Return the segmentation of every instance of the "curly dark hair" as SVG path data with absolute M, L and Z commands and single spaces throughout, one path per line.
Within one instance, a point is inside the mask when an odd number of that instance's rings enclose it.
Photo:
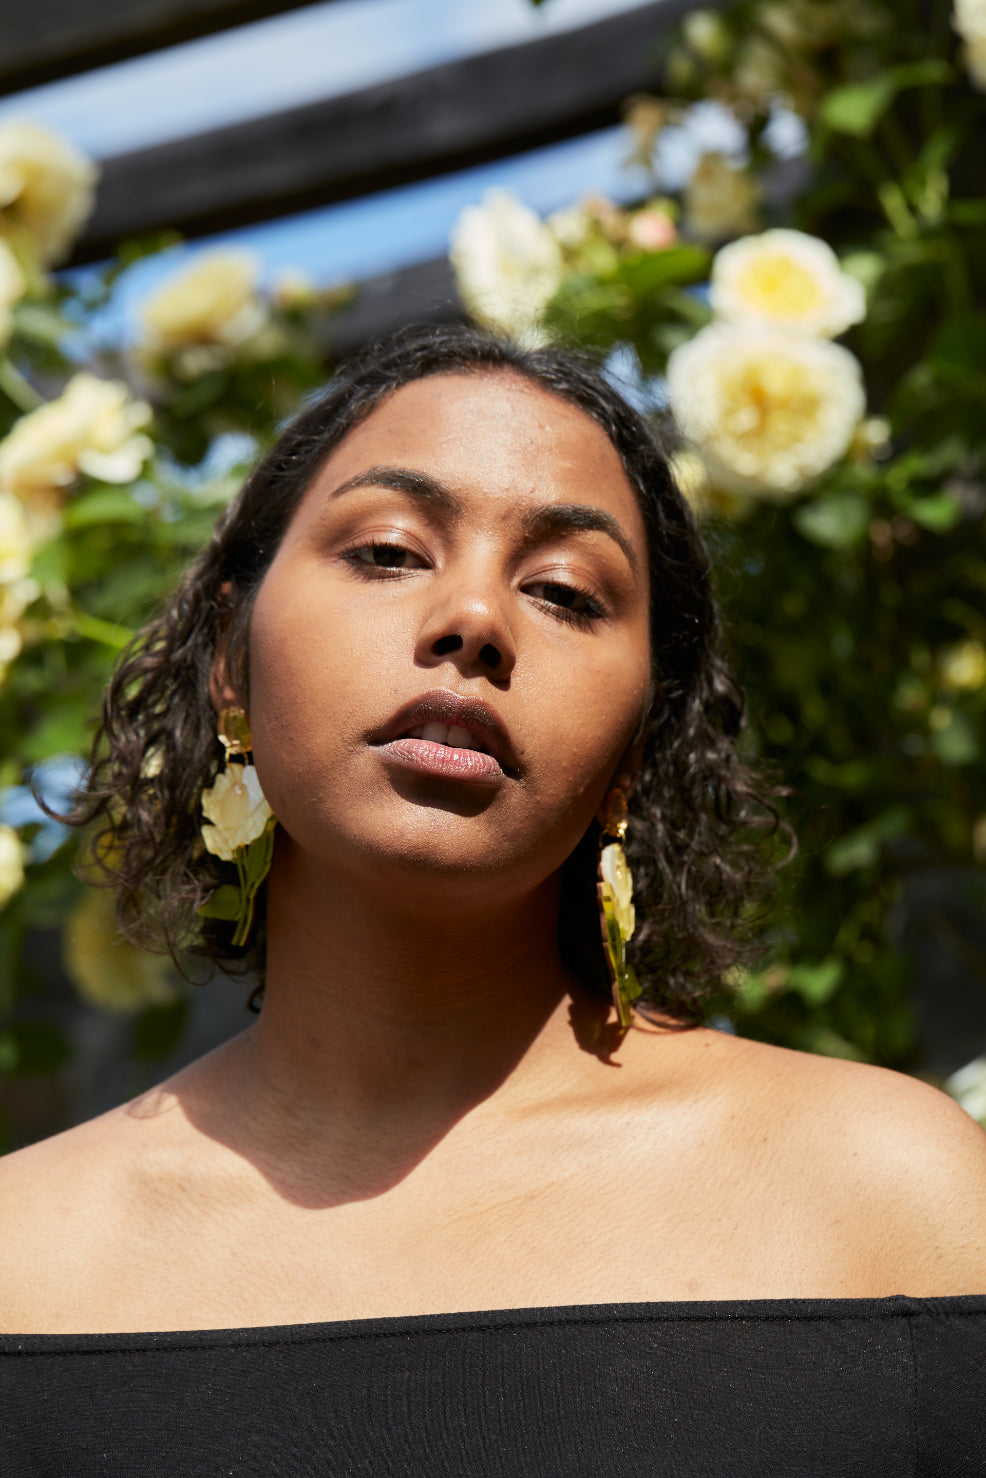
M 92 827 L 86 865 L 116 889 L 120 931 L 135 944 L 169 951 L 177 963 L 198 953 L 220 968 L 263 968 L 264 901 L 261 890 L 251 940 L 244 950 L 231 944 L 232 925 L 202 919 L 196 911 L 234 870 L 204 850 L 200 834 L 200 798 L 222 764 L 209 678 L 218 639 L 226 641 L 230 674 L 248 692 L 247 640 L 254 598 L 299 502 L 329 454 L 391 391 L 428 375 L 509 370 L 577 407 L 603 428 L 619 455 L 641 507 L 648 540 L 651 578 L 652 705 L 639 737 L 643 755 L 631 804 L 627 851 L 633 873 L 639 925 L 630 949 L 650 1008 L 682 1026 L 702 1020 L 704 1001 L 731 967 L 752 953 L 749 925 L 770 873 L 764 838 L 778 829 L 772 790 L 761 782 L 736 750 L 744 703 L 723 656 L 721 623 L 712 591 L 708 557 L 656 433 L 585 357 L 555 346 L 523 349 L 477 327 L 454 324 L 407 329 L 370 347 L 336 371 L 326 389 L 295 418 L 220 517 L 208 545 L 187 571 L 170 604 L 143 629 L 123 655 L 107 690 L 86 779 L 71 820 Z M 595 892 L 598 827 L 594 822 L 563 867 L 559 935 L 564 962 L 582 981 L 608 992 Z

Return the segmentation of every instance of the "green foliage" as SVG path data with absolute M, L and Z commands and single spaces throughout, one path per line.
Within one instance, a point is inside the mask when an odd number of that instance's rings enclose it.
M 9 336 L 0 329 L 0 850 L 0 1076 L 50 1075 L 68 1059 L 70 1047 L 36 998 L 47 983 L 30 960 L 37 931 L 62 931 L 66 969 L 83 996 L 95 1007 L 134 1014 L 132 1053 L 148 1062 L 168 1055 L 181 1039 L 188 1016 L 187 988 L 159 957 L 138 955 L 116 935 L 109 894 L 84 888 L 71 872 L 77 839 L 45 821 L 20 819 L 38 765 L 87 752 L 102 690 L 120 652 L 173 588 L 186 564 L 206 542 L 217 514 L 239 484 L 252 455 L 274 439 L 279 423 L 330 371 L 321 352 L 325 321 L 349 296 L 342 291 L 320 292 L 299 281 L 264 295 L 241 262 L 231 264 L 243 277 L 239 297 L 228 301 L 221 262 L 202 295 L 179 288 L 170 308 L 171 338 L 139 330 L 136 342 L 108 347 L 92 334 L 92 316 L 110 300 L 118 275 L 140 257 L 175 244 L 174 234 L 126 247 L 101 273 L 57 282 L 39 270 L 25 235 L 6 238 L 20 251 L 28 290 L 10 309 Z M 96 371 L 94 398 L 78 404 L 80 357 Z M 0 212 L 0 251 L 5 250 L 4 217 Z M 191 303 L 199 319 L 181 318 Z M 56 804 L 68 804 L 64 784 Z
M 918 1061 L 907 973 L 889 924 L 907 872 L 918 868 L 986 862 L 986 331 L 986 212 L 979 197 L 986 140 L 986 101 L 966 75 L 948 4 L 919 5 L 897 0 L 741 0 L 721 11 L 693 11 L 665 52 L 671 97 L 636 100 L 628 115 L 644 159 L 664 126 L 685 119 L 691 102 L 714 96 L 730 109 L 747 131 L 753 199 L 760 192 L 760 227 L 786 226 L 824 239 L 867 292 L 866 318 L 849 330 L 848 344 L 862 366 L 871 418 L 854 445 L 817 480 L 782 495 L 716 484 L 692 491 L 714 549 L 734 654 L 750 703 L 749 745 L 793 790 L 786 807 L 800 838 L 799 856 L 782 871 L 762 968 L 736 976 L 719 1005 L 744 1033 L 808 1050 L 904 1066 Z M 554 330 L 598 350 L 629 346 L 658 406 L 667 357 L 708 322 L 709 310 L 694 285 L 706 277 L 711 256 L 688 218 L 694 205 L 687 188 L 682 202 L 663 202 L 671 219 L 680 213 L 679 236 L 672 249 L 636 255 L 610 220 L 611 255 L 596 267 L 571 261 L 546 317 Z M 807 176 L 794 199 L 770 186 L 777 167 L 767 145 L 771 113 L 780 103 L 802 116 L 808 134 Z M 738 223 L 714 244 L 751 231 Z

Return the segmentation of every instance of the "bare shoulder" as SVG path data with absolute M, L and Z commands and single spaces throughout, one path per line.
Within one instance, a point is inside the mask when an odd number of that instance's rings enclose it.
M 75 1221 L 94 1200 L 105 1202 L 121 1179 L 123 1159 L 141 1135 L 128 1105 L 0 1158 L 0 1266 L 4 1249 L 17 1244 L 26 1233 L 34 1240 L 44 1239 L 48 1232 L 62 1234 L 67 1222 Z
M 0 1331 L 66 1326 L 49 1323 L 53 1307 L 63 1317 L 73 1298 L 109 1272 L 132 1230 L 141 1193 L 139 1168 L 162 1139 L 158 1115 L 142 1111 L 141 1101 L 124 1106 L 46 1140 L 0 1158 Z
M 843 1205 L 846 1218 L 865 1230 L 877 1256 L 885 1256 L 905 1282 L 894 1290 L 920 1295 L 986 1292 L 986 1133 L 960 1106 L 941 1091 L 909 1075 L 869 1065 L 791 1051 L 720 1034 L 702 1032 L 710 1041 L 695 1046 L 705 1053 L 709 1073 L 725 1084 L 725 1101 L 770 1152 L 773 1162 Z

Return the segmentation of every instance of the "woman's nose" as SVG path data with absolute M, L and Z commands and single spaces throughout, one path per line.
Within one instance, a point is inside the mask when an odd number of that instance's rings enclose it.
M 423 666 L 436 666 L 451 659 L 465 675 L 481 674 L 500 682 L 509 677 L 516 662 L 516 649 L 502 601 L 487 582 L 465 581 L 436 602 L 424 621 L 417 640 L 416 659 Z

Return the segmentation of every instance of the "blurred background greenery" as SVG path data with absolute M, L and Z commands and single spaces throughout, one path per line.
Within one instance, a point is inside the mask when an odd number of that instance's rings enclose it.
M 787 810 L 801 841 L 764 931 L 764 963 L 725 982 L 716 1024 L 788 1046 L 886 1064 L 939 1081 L 986 1120 L 986 196 L 986 7 L 978 0 L 741 0 L 717 9 L 690 9 L 660 44 L 660 89 L 626 99 L 624 147 L 642 182 L 636 201 L 586 196 L 543 218 L 504 189 L 485 194 L 459 215 L 449 247 L 460 303 L 475 316 L 529 341 L 551 336 L 586 346 L 673 441 L 677 476 L 713 546 L 736 664 L 750 701 L 749 745 L 793 787 Z M 83 153 L 42 127 L 10 119 L 0 123 L 0 1096 L 5 1147 L 26 1141 L 127 1095 L 239 1024 L 246 991 L 227 980 L 199 988 L 116 938 L 109 896 L 74 877 L 75 839 L 37 810 L 32 785 L 55 806 L 66 803 L 112 663 L 197 549 L 258 449 L 333 366 L 334 327 L 353 295 L 292 272 L 262 286 L 255 259 L 232 247 L 204 253 L 144 297 L 131 336 L 106 328 L 121 274 L 174 243 L 170 232 L 127 242 L 96 267 L 57 272 L 91 211 L 98 173 Z M 672 189 L 661 157 L 711 98 L 733 129 L 730 150 L 704 149 Z

